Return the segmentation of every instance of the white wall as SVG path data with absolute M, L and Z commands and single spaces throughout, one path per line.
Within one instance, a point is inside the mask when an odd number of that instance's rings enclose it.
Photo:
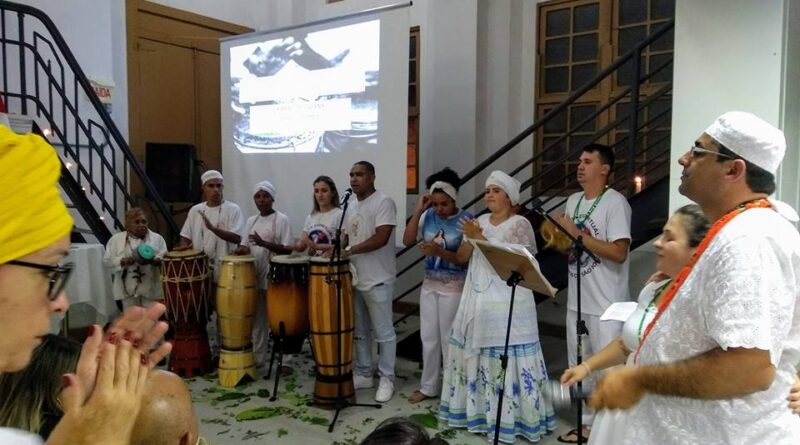
M 781 127 L 784 131 L 787 139 L 787 152 L 779 174 L 779 188 L 776 194 L 777 198 L 793 205 L 796 209 L 800 208 L 800 80 L 800 36 L 800 1 L 795 0 L 785 2 L 784 17 L 784 48 L 782 60 L 783 68 L 781 83 L 782 87 L 782 106 Z
M 797 1 L 771 0 L 754 2 L 747 0 L 709 0 L 703 1 L 677 0 L 676 9 L 674 84 L 672 119 L 672 156 L 670 210 L 689 202 L 677 192 L 681 170 L 677 160 L 715 118 L 726 111 L 735 110 L 749 111 L 780 127 L 788 126 L 792 154 L 786 158 L 780 180 L 781 194 L 792 199 L 788 202 L 797 208 L 800 203 L 797 199 L 797 170 L 798 114 L 797 58 L 800 52 L 797 40 Z M 792 27 L 794 38 L 786 52 L 784 47 L 787 25 L 785 3 L 791 1 L 794 20 Z M 794 99 L 784 102 L 783 95 L 788 92 L 794 95 Z

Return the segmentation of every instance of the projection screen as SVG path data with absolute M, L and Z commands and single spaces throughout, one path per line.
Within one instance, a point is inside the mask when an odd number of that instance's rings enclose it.
M 274 208 L 290 217 L 293 239 L 300 236 L 304 219 L 312 210 L 312 182 L 319 174 L 333 177 L 341 196 L 349 186 L 349 172 L 354 161 L 367 160 L 376 166 L 376 187 L 394 199 L 398 211 L 397 242 L 401 242 L 404 226 L 405 208 L 408 59 L 408 7 L 394 7 L 272 31 L 258 32 L 221 40 L 221 100 L 222 162 L 225 181 L 225 198 L 240 205 L 246 217 L 257 213 L 253 200 L 254 184 L 264 180 L 270 181 L 276 189 Z

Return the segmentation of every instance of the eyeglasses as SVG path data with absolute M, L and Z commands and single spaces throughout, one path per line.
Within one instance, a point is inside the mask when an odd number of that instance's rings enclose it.
M 710 154 L 725 158 L 732 159 L 738 159 L 734 156 L 728 155 L 714 151 L 708 150 L 702 147 L 695 145 L 690 148 L 690 155 L 694 158 L 707 154 Z
M 63 290 L 67 282 L 74 267 L 74 263 L 70 263 L 63 265 L 51 266 L 15 260 L 12 260 L 5 263 L 13 265 L 47 271 L 49 280 L 48 299 L 52 301 L 56 300 L 58 296 Z

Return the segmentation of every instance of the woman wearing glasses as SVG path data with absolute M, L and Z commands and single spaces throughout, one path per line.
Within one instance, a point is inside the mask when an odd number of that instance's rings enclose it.
M 27 367 L 34 349 L 50 331 L 49 316 L 54 313 L 64 313 L 69 305 L 63 289 L 71 270 L 70 266 L 58 266 L 68 252 L 72 222 L 56 185 L 61 167 L 57 154 L 42 138 L 33 135 L 19 136 L 0 124 L 0 186 L 9 192 L 0 195 L 0 308 L 0 372 L 17 371 Z M 62 378 L 61 400 L 66 414 L 55 428 L 48 444 L 127 444 L 135 417 L 129 414 L 137 412 L 141 403 L 142 389 L 152 365 L 169 352 L 171 345 L 165 344 L 149 356 L 143 352 L 163 336 L 167 326 L 156 321 L 165 310 L 162 304 L 149 309 L 137 308 L 128 311 L 114 323 L 105 337 L 99 327 L 93 326 L 83 347 L 76 373 L 65 374 Z M 40 443 L 38 438 L 14 429 L 0 427 L 0 443 L 29 444 Z M 0 403 L 14 403 L 14 400 L 4 400 Z

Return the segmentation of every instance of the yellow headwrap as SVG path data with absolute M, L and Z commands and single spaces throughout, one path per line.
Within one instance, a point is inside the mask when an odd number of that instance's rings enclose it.
M 0 125 L 0 190 L 4 190 L 0 195 L 0 265 L 46 247 L 71 232 L 73 221 L 61 197 L 57 184 L 62 166 L 56 152 L 43 138 L 32 134 L 18 135 L 5 126 Z

